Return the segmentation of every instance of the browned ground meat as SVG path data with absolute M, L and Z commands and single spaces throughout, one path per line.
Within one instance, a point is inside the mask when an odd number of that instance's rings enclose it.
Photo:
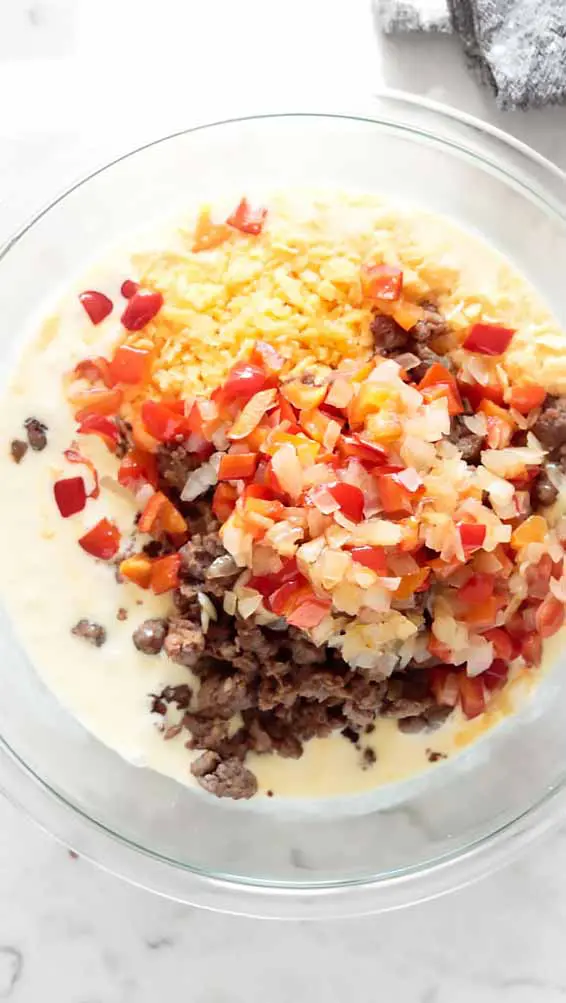
M 448 333 L 448 327 L 444 318 L 437 308 L 435 304 L 429 301 L 425 301 L 420 304 L 425 312 L 424 317 L 411 329 L 410 333 L 415 342 L 427 342 L 433 338 L 437 338 Z
M 194 667 L 205 650 L 205 636 L 200 625 L 180 618 L 173 618 L 170 622 L 167 636 L 164 643 L 166 652 L 172 660 L 190 668 Z
M 395 322 L 393 318 L 376 312 L 369 327 L 374 339 L 374 346 L 377 353 L 384 355 L 389 355 L 402 352 L 406 350 L 409 338 L 409 334 Z
M 18 439 L 13 439 L 10 445 L 10 452 L 12 457 L 17 464 L 19 464 L 26 453 L 28 449 L 28 445 L 25 441 Z
M 411 379 L 415 382 L 420 382 L 424 377 L 433 364 L 441 364 L 452 373 L 454 369 L 454 364 L 448 355 L 441 356 L 433 351 L 424 343 L 415 342 L 409 346 L 409 350 L 419 358 L 421 359 L 421 363 L 410 370 Z
M 151 655 L 158 654 L 162 649 L 168 629 L 168 621 L 162 618 L 153 618 L 144 621 L 133 631 L 133 642 L 136 648 L 145 654 Z
M 557 450 L 566 445 L 566 397 L 548 397 L 539 416 L 532 429 L 534 434 L 546 449 L 553 451 Z
M 199 466 L 201 461 L 194 453 L 190 453 L 183 445 L 174 444 L 170 445 L 163 444 L 159 448 L 157 454 L 158 470 L 160 478 L 165 483 L 161 485 L 175 490 L 180 493 L 183 489 L 190 473 Z
M 35 417 L 31 417 L 24 422 L 30 447 L 35 451 L 41 451 L 46 447 L 47 443 L 46 430 L 47 432 L 47 426 Z
M 199 783 L 204 789 L 218 797 L 229 797 L 233 799 L 249 799 L 257 792 L 257 781 L 253 773 L 244 766 L 238 759 L 232 758 L 217 763 L 212 771 L 208 773 L 200 772 L 213 761 L 209 760 L 197 767 L 198 771 L 196 775 Z
M 455 444 L 460 451 L 464 460 L 471 465 L 476 465 L 480 463 L 481 453 L 484 446 L 482 437 L 471 432 L 464 423 L 461 416 L 456 416 L 451 419 L 450 441 Z
M 104 627 L 97 623 L 84 618 L 78 621 L 76 625 L 71 629 L 71 633 L 76 636 L 81 638 L 97 647 L 101 646 L 105 643 L 107 635 Z
M 534 507 L 539 506 L 548 506 L 554 504 L 558 496 L 558 490 L 549 478 L 549 477 L 544 467 L 541 472 L 534 481 L 531 493 L 531 501 Z

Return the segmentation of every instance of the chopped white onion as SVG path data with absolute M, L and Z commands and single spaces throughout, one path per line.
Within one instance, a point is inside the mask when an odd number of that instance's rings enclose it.
M 207 491 L 209 488 L 217 483 L 218 475 L 218 468 L 220 460 L 220 454 L 217 453 L 206 462 L 190 473 L 181 493 L 181 499 L 184 501 L 192 501 Z
M 295 449 L 291 443 L 285 443 L 277 449 L 272 458 L 272 465 L 273 471 L 283 490 L 288 493 L 293 500 L 297 501 L 303 491 L 303 471 Z

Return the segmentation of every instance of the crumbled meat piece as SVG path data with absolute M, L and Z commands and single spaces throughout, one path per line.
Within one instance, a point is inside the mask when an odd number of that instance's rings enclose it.
M 123 607 L 119 607 L 117 611 L 116 616 L 117 620 L 122 622 L 128 619 L 128 611 Z
M 204 652 L 206 639 L 201 626 L 180 618 L 172 618 L 169 624 L 169 630 L 164 643 L 165 651 L 172 660 L 187 667 L 192 668 Z
M 435 751 L 431 749 L 426 749 L 426 755 L 429 762 L 432 763 L 438 762 L 439 760 L 447 758 L 446 754 L 438 751 Z
M 196 455 L 189 452 L 183 445 L 173 444 L 164 444 L 159 446 L 157 453 L 157 459 L 159 478 L 163 482 L 161 485 L 181 493 L 191 472 L 201 465 L 201 461 Z
M 140 651 L 148 655 L 154 655 L 159 653 L 162 649 L 167 633 L 168 625 L 168 621 L 162 618 L 152 618 L 144 621 L 135 629 L 132 636 L 135 647 Z
M 401 352 L 406 350 L 409 337 L 409 334 L 391 317 L 377 313 L 373 317 L 370 326 L 370 331 L 373 336 L 375 350 L 380 354 L 386 356 Z
M 27 419 L 24 423 L 27 432 L 28 442 L 33 451 L 41 451 L 46 447 L 47 443 L 46 432 L 48 427 L 37 418 L 32 417 Z
M 299 695 L 307 699 L 322 702 L 328 700 L 341 704 L 348 696 L 343 677 L 327 671 L 310 671 L 306 672 L 299 684 L 298 691 Z
M 540 415 L 532 428 L 532 432 L 546 449 L 555 450 L 566 445 L 566 397 L 547 397 Z
M 419 700 L 413 700 L 402 697 L 389 703 L 386 703 L 382 710 L 383 716 L 399 719 L 418 717 L 422 715 L 435 703 L 430 695 Z
M 201 754 L 191 765 L 191 773 L 197 778 L 213 772 L 221 761 L 220 756 L 216 753 L 209 750 Z
M 483 447 L 483 441 L 482 437 L 471 432 L 464 423 L 461 416 L 456 416 L 451 419 L 451 429 L 449 437 L 450 441 L 455 444 L 461 453 L 464 460 L 471 465 L 479 465 L 481 458 L 481 454 Z
M 167 686 L 158 694 L 150 694 L 152 702 L 150 707 L 151 713 L 166 714 L 168 705 L 174 703 L 179 710 L 186 710 L 190 703 L 192 695 L 192 689 L 186 684 L 180 684 L 176 686 Z
M 257 780 L 253 773 L 249 770 L 237 759 L 232 758 L 219 763 L 212 772 L 199 776 L 198 781 L 204 789 L 218 797 L 228 797 L 234 799 L 249 799 L 257 792 Z
M 541 506 L 551 506 L 556 500 L 559 493 L 557 489 L 550 479 L 544 467 L 535 480 L 531 492 L 531 501 L 534 507 Z
M 237 672 L 231 675 L 212 674 L 203 679 L 197 695 L 197 711 L 201 716 L 206 714 L 216 717 L 231 716 L 236 713 L 251 708 L 255 702 L 255 697 L 250 689 L 249 683 L 245 676 Z
M 13 459 L 18 465 L 28 450 L 28 445 L 25 441 L 18 439 L 13 439 L 10 445 L 10 452 Z
M 75 626 L 71 629 L 71 633 L 76 636 L 82 638 L 86 641 L 97 647 L 101 647 L 105 643 L 107 636 L 105 628 L 99 624 L 84 618 L 79 620 Z
M 440 364 L 451 372 L 454 372 L 454 364 L 448 355 L 439 355 L 427 346 L 426 343 L 413 342 L 409 346 L 409 351 L 421 359 L 421 363 L 410 370 L 410 375 L 412 380 L 417 383 L 421 381 L 431 367 L 435 364 Z
M 373 748 L 367 746 L 363 751 L 363 768 L 367 768 L 370 766 L 374 765 L 377 760 L 376 754 Z
M 292 627 L 288 633 L 290 640 L 290 649 L 293 662 L 297 665 L 311 665 L 324 663 L 328 658 L 328 653 L 323 646 L 318 647 L 296 629 Z
M 207 581 L 206 572 L 213 561 L 227 553 L 220 540 L 218 533 L 214 531 L 205 535 L 195 534 L 179 551 L 182 560 L 180 572 L 181 577 L 189 582 L 203 584 Z M 227 588 L 225 578 L 220 580 L 223 589 Z
M 426 301 L 420 304 L 424 312 L 424 317 L 410 330 L 410 334 L 414 341 L 422 343 L 441 336 L 447 334 L 449 329 L 444 318 L 434 303 Z
M 349 741 L 353 744 L 357 745 L 359 738 L 359 733 L 351 727 L 347 726 L 346 728 L 342 729 L 341 734 Z
M 174 549 L 172 545 L 165 541 L 153 540 L 149 540 L 142 548 L 144 554 L 148 557 L 154 559 L 171 553 Z

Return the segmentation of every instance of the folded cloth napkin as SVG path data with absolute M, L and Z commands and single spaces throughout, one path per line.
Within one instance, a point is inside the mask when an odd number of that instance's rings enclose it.
M 381 27 L 387 32 L 423 30 L 445 32 L 452 29 L 460 36 L 469 59 L 479 72 L 481 79 L 493 87 L 499 107 L 504 109 L 533 107 L 566 101 L 566 0 L 378 0 Z

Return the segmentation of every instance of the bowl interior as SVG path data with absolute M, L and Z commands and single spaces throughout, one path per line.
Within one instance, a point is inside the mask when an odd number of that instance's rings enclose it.
M 558 665 L 545 679 L 533 702 L 485 740 L 425 776 L 367 795 L 315 804 L 296 802 L 224 803 L 125 762 L 84 731 L 39 683 L 4 613 L 0 622 L 0 733 L 6 748 L 56 798 L 122 841 L 176 867 L 258 885 L 312 888 L 409 874 L 486 839 L 528 810 L 564 780 L 566 691 Z M 562 293 L 566 240 L 565 220 L 530 175 L 473 142 L 468 148 L 415 122 L 312 115 L 289 115 L 225 123 L 187 132 L 152 145 L 113 164 L 70 191 L 21 234 L 0 261 L 0 338 L 7 376 L 38 308 L 81 267 L 150 220 L 172 215 L 181 205 L 233 190 L 241 192 L 292 187 L 357 189 L 403 199 L 449 216 L 467 228 L 480 233 L 512 259 L 542 293 L 562 324 L 566 326 L 566 301 Z

